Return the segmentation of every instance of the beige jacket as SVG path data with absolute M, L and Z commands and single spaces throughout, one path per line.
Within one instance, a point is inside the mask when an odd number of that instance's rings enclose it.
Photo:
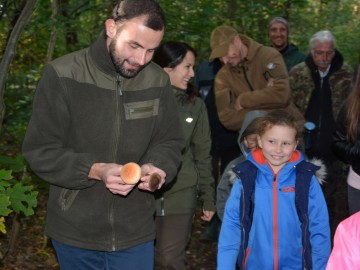
M 261 45 L 248 37 L 240 35 L 241 40 L 248 48 L 248 56 L 236 67 L 232 67 L 228 64 L 223 66 L 219 71 L 215 80 L 215 88 L 216 102 L 219 118 L 222 124 L 227 128 L 231 130 L 239 130 L 246 114 L 250 111 L 259 109 L 269 111 L 276 109 L 285 109 L 300 121 L 303 122 L 303 117 L 299 111 L 291 101 L 290 91 L 287 71 L 286 66 L 281 55 L 276 49 Z M 242 109 L 237 111 L 232 105 L 235 99 L 238 99 Z M 269 78 L 273 79 L 273 86 L 267 86 Z

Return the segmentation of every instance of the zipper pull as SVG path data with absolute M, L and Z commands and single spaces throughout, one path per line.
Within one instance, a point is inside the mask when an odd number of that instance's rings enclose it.
M 123 96 L 123 93 L 121 88 L 122 84 L 122 80 L 120 75 L 118 73 L 117 76 L 116 80 L 117 84 L 117 89 L 119 93 L 119 96 Z

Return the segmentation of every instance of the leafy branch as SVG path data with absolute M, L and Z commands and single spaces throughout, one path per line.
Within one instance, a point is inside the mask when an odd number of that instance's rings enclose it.
M 5 224 L 5 218 L 14 212 L 17 214 L 23 214 L 26 216 L 30 216 L 34 214 L 34 210 L 37 205 L 37 197 L 38 193 L 32 184 L 32 179 L 26 175 L 26 165 L 24 160 L 21 155 L 16 156 L 18 157 L 12 158 L 0 156 L 0 162 L 3 166 L 10 167 L 10 169 L 0 169 L 0 233 L 6 234 L 7 232 Z

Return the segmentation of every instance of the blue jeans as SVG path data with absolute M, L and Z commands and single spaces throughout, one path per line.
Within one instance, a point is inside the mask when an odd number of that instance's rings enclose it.
M 154 260 L 154 242 L 152 241 L 121 251 L 108 252 L 104 251 L 96 251 L 83 249 L 74 247 L 60 243 L 52 239 L 53 248 L 54 247 L 61 270 L 126 270 L 130 269 L 139 270 L 153 270 Z

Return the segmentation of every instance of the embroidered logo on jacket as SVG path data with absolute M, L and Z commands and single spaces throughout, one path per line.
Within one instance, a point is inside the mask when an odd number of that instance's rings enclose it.
M 293 186 L 286 186 L 288 187 L 284 187 L 280 189 L 282 192 L 295 192 L 295 187 Z

